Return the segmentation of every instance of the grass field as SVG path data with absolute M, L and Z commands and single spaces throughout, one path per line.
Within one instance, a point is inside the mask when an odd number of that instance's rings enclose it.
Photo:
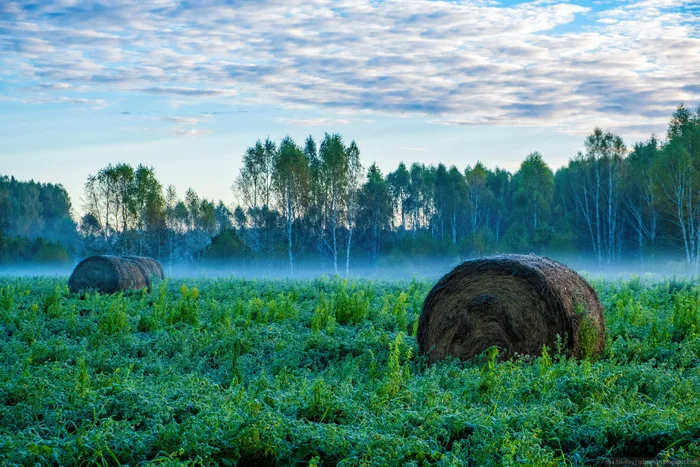
M 335 279 L 294 282 L 219 280 L 157 283 L 152 294 L 137 292 L 116 296 L 90 294 L 83 298 L 68 293 L 65 279 L 0 279 L 0 465 L 128 465 L 161 464 L 245 466 L 264 465 L 446 465 L 598 465 L 613 457 L 630 456 L 679 461 L 700 461 L 700 286 L 683 282 L 593 282 L 606 308 L 607 350 L 599 361 L 572 361 L 555 348 L 545 350 L 539 358 L 501 361 L 492 351 L 469 363 L 451 361 L 428 366 L 417 354 L 415 335 L 422 300 L 432 284 L 420 282 L 346 282 Z

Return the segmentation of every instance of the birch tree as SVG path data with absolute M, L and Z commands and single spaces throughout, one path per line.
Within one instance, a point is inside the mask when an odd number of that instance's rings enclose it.
M 487 177 L 488 171 L 481 162 L 477 162 L 473 168 L 469 167 L 466 168 L 464 174 L 467 190 L 467 211 L 469 219 L 469 226 L 472 234 L 475 234 L 479 228 L 485 224 L 488 217 L 489 209 L 493 196 L 487 184 Z
M 644 248 L 646 241 L 651 246 L 652 254 L 656 242 L 658 219 L 658 204 L 655 187 L 654 165 L 659 157 L 659 142 L 654 136 L 646 142 L 635 144 L 633 150 L 627 158 L 623 168 L 623 190 L 624 206 L 627 212 L 627 219 L 636 236 L 639 261 L 644 261 Z
M 362 223 L 370 230 L 372 239 L 371 248 L 372 260 L 376 264 L 379 255 L 381 236 L 382 231 L 389 223 L 393 210 L 391 200 L 390 189 L 377 165 L 374 164 L 368 169 L 366 181 L 360 192 L 360 204 L 362 207 Z
M 387 175 L 386 180 L 390 188 L 391 195 L 394 208 L 400 219 L 400 225 L 405 231 L 406 227 L 406 216 L 409 206 L 411 176 L 403 161 L 399 165 L 396 170 Z
M 329 238 L 324 237 L 324 241 L 332 256 L 334 272 L 338 273 L 338 257 L 339 229 L 341 225 L 343 211 L 346 207 L 349 179 L 350 164 L 347 151 L 340 134 L 331 135 L 326 133 L 319 149 L 319 168 L 318 181 L 321 185 L 325 196 L 325 205 L 327 228 Z
M 620 191 L 621 165 L 626 152 L 626 148 L 621 138 L 597 127 L 592 134 L 587 137 L 585 142 L 586 154 L 579 153 L 575 161 L 569 165 L 574 175 L 572 182 L 578 208 L 586 224 L 594 254 L 599 264 L 610 264 L 619 257 L 621 244 L 620 223 Z
M 293 234 L 294 222 L 301 216 L 308 203 L 311 174 L 308 162 L 302 151 L 296 144 L 291 137 L 287 136 L 282 140 L 275 160 L 272 186 L 279 208 L 283 211 L 286 225 L 287 246 L 290 274 L 294 275 L 294 257 Z
M 694 113 L 681 104 L 675 112 L 671 120 L 667 134 L 668 140 L 662 151 L 662 155 L 655 167 L 656 178 L 658 189 L 664 195 L 664 199 L 669 211 L 673 212 L 673 219 L 680 232 L 687 263 L 697 272 L 700 260 L 700 107 Z
M 354 240 L 354 235 L 359 207 L 359 195 L 363 173 L 363 168 L 360 161 L 360 151 L 354 139 L 350 144 L 347 150 L 348 166 L 348 191 L 347 195 L 346 220 L 347 231 L 345 272 L 347 277 L 349 274 L 351 250 Z

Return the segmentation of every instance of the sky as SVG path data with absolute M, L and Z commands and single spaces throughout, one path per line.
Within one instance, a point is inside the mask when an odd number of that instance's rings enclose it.
M 477 162 L 514 171 L 529 152 L 539 151 L 553 170 L 564 165 L 582 149 L 585 136 L 597 126 L 621 134 L 629 146 L 654 134 L 662 137 L 671 114 L 681 101 L 692 108 L 700 104 L 700 1 L 676 0 L 525 1 L 327 0 L 97 0 L 0 0 L 0 174 L 65 185 L 79 213 L 84 179 L 109 163 L 125 162 L 153 166 L 164 185 L 173 184 L 182 196 L 189 186 L 207 198 L 233 203 L 232 185 L 245 149 L 259 139 L 292 136 L 300 145 L 309 133 L 319 141 L 327 131 L 357 142 L 365 166 L 375 161 L 384 172 L 393 171 L 400 161 L 453 164 L 462 169 Z

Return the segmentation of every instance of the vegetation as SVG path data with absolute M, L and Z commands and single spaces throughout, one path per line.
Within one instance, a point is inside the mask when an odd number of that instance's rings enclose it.
M 66 192 L 60 185 L 44 184 L 33 182 L 20 182 L 13 178 L 0 175 L 0 264 L 29 261 L 36 262 L 67 262 L 77 246 L 76 225 L 71 216 L 71 202 Z
M 339 134 L 325 134 L 318 145 L 310 135 L 302 147 L 287 136 L 278 144 L 268 139 L 256 142 L 244 152 L 240 171 L 234 182 L 236 205 L 202 199 L 191 188 L 181 200 L 172 186 L 164 189 L 152 167 L 111 164 L 88 177 L 85 187 L 85 202 L 77 234 L 68 213 L 70 203 L 61 187 L 0 179 L 0 233 L 6 237 L 43 237 L 50 242 L 67 236 L 80 243 L 80 255 L 100 253 L 150 255 L 162 261 L 192 263 L 204 259 L 246 262 L 278 267 L 285 265 L 291 274 L 300 263 L 320 264 L 334 273 L 350 271 L 354 263 L 400 265 L 436 257 L 452 259 L 502 252 L 578 255 L 593 258 L 599 266 L 608 266 L 630 257 L 642 262 L 664 255 L 682 260 L 688 271 L 700 271 L 700 108 L 693 112 L 681 104 L 671 118 L 665 140 L 653 137 L 628 149 L 620 136 L 597 128 L 585 139 L 585 149 L 554 173 L 537 152 L 528 155 L 515 173 L 489 169 L 480 163 L 465 168 L 403 163 L 385 176 L 375 164 L 365 170 L 360 163 L 360 149 L 353 140 L 348 145 Z M 0 261 L 9 256 L 7 242 L 0 241 Z
M 576 361 L 565 358 L 557 348 L 543 349 L 541 358 L 502 361 L 495 348 L 470 362 L 445 361 L 430 366 L 418 355 L 415 338 L 417 318 L 430 283 L 354 282 L 323 278 L 305 282 L 279 282 L 224 280 L 156 284 L 152 294 L 137 292 L 120 295 L 70 295 L 62 279 L 0 279 L 0 464 L 5 465 L 275 465 L 591 465 L 619 456 L 654 457 L 660 460 L 688 460 L 700 457 L 700 286 L 691 282 L 594 282 L 606 309 L 608 347 L 601 359 Z

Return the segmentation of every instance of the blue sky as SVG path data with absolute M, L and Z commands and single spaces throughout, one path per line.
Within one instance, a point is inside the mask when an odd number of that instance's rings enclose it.
M 190 186 L 206 197 L 234 202 L 230 188 L 245 148 L 266 135 L 277 140 L 288 134 L 301 143 L 308 133 L 319 139 L 326 132 L 339 132 L 358 143 L 365 165 L 376 161 L 385 172 L 394 169 L 399 161 L 455 164 L 462 169 L 479 161 L 513 170 L 529 152 L 539 150 L 553 168 L 562 166 L 582 148 L 583 138 L 597 125 L 621 134 L 629 145 L 654 133 L 662 136 L 671 111 L 682 101 L 691 106 L 700 105 L 700 2 L 677 0 L 565 1 L 282 0 L 252 2 L 208 0 L 181 2 L 173 0 L 27 1 L 2 0 L 0 12 L 0 174 L 64 184 L 79 212 L 84 178 L 110 162 L 144 163 L 155 167 L 163 184 L 174 184 L 181 194 Z

